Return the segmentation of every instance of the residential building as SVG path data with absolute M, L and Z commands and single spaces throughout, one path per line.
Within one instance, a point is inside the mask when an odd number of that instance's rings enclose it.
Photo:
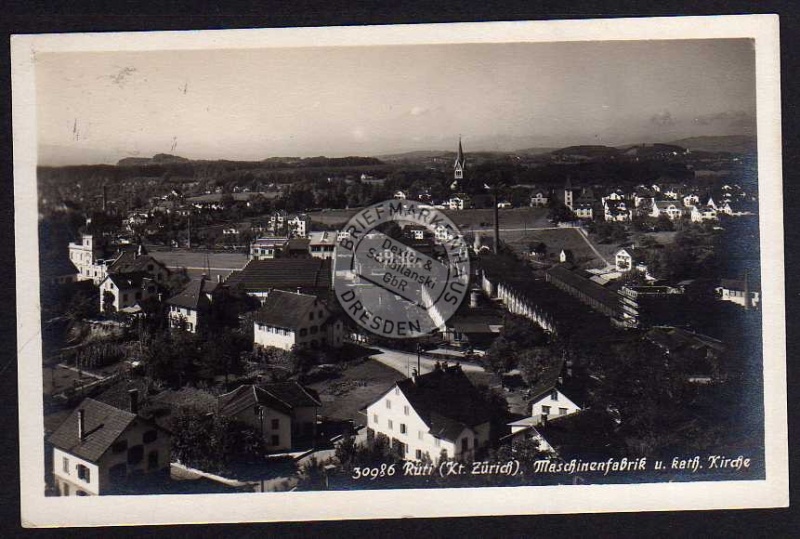
M 315 258 L 324 259 L 328 259 L 333 258 L 338 235 L 334 232 L 330 231 L 325 231 L 323 232 L 311 232 L 309 235 L 310 242 L 308 248 L 311 256 Z
M 193 280 L 179 293 L 167 300 L 169 327 L 195 333 L 201 332 L 208 328 L 209 320 L 211 315 L 212 295 L 218 284 L 210 281 L 203 275 L 199 280 Z
M 490 443 L 490 418 L 486 401 L 465 375 L 460 366 L 445 366 L 438 365 L 432 372 L 401 380 L 376 400 L 366 407 L 368 441 L 380 436 L 386 437 L 391 445 L 407 460 L 418 461 L 425 459 L 436 461 L 441 455 L 450 459 L 462 460 L 478 458 Z
M 628 208 L 626 202 L 621 201 L 606 200 L 603 205 L 605 221 L 622 222 L 632 221 L 633 213 L 632 209 Z
M 719 298 L 723 301 L 729 301 L 746 308 L 758 308 L 760 304 L 760 292 L 748 282 L 747 276 L 745 279 L 738 280 L 728 279 L 721 280 L 720 286 L 715 289 Z
M 310 226 L 310 218 L 304 214 L 299 214 L 291 216 L 287 221 L 287 226 L 289 236 L 305 238 L 307 237 Z
M 471 204 L 470 203 L 470 197 L 464 194 L 459 194 L 452 197 L 448 200 L 448 208 L 453 211 L 460 210 L 469 209 Z
M 704 206 L 696 205 L 692 206 L 690 216 L 692 222 L 718 221 L 718 213 L 716 209 L 710 206 Z
M 254 320 L 254 345 L 280 348 L 288 351 L 295 347 L 300 348 L 341 347 L 343 342 L 343 325 L 340 319 L 334 316 L 324 303 L 313 295 L 304 294 L 275 290 L 264 300 L 262 308 L 256 313 Z
M 646 267 L 642 266 L 644 259 L 644 252 L 640 250 L 636 250 L 634 246 L 633 245 L 619 249 L 615 254 L 615 268 L 617 272 L 623 273 L 634 269 L 638 269 L 642 271 L 646 271 Z
M 543 191 L 539 191 L 531 195 L 530 200 L 530 207 L 544 207 L 548 205 L 549 201 L 549 197 L 547 193 Z
M 228 393 L 219 396 L 218 410 L 220 415 L 245 423 L 260 433 L 269 451 L 282 451 L 313 446 L 316 435 L 317 415 L 321 402 L 316 392 L 295 382 L 276 382 L 257 385 L 243 385 Z
M 131 395 L 131 408 L 127 411 L 86 397 L 81 403 L 53 433 L 48 440 L 53 445 L 53 474 L 56 488 L 60 496 L 77 496 L 98 495 L 123 492 L 125 483 L 142 474 L 151 474 L 168 471 L 170 462 L 171 440 L 170 434 L 150 420 L 137 415 L 137 395 L 134 391 Z
M 620 315 L 620 308 L 618 295 L 577 272 L 573 271 L 562 265 L 557 265 L 547 270 L 545 276 L 547 282 L 566 292 L 594 310 L 612 319 L 617 319 Z
M 122 252 L 118 257 L 108 264 L 107 269 L 108 274 L 115 274 L 119 275 L 140 273 L 145 273 L 157 284 L 162 285 L 166 282 L 170 274 L 170 270 L 162 263 L 146 252 L 143 246 L 139 245 L 134 249 L 129 249 Z
M 650 216 L 656 218 L 657 218 L 663 215 L 667 216 L 671 220 L 676 220 L 681 218 L 683 214 L 683 210 L 678 205 L 676 201 L 666 200 L 654 200 L 652 206 Z
M 140 310 L 140 302 L 158 296 L 158 288 L 153 278 L 145 272 L 136 272 L 134 273 L 117 273 L 109 274 L 100 284 L 100 308 L 101 312 L 111 309 L 116 312 L 136 313 Z
M 585 203 L 575 204 L 573 211 L 574 215 L 579 219 L 592 220 L 594 217 L 593 205 Z
M 288 245 L 289 237 L 262 237 L 252 241 L 250 248 L 250 260 L 260 260 L 279 258 Z
M 509 424 L 513 431 L 532 426 L 546 424 L 548 420 L 572 414 L 581 411 L 582 407 L 564 393 L 564 380 L 565 364 L 564 360 L 559 360 L 541 374 L 536 382 L 530 389 L 530 416 Z

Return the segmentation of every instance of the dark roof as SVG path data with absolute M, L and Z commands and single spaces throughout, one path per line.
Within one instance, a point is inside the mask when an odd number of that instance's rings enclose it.
M 200 279 L 191 281 L 181 292 L 167 300 L 168 304 L 197 310 L 200 305 L 208 302 L 207 294 L 211 294 L 217 286 L 216 282 L 209 281 L 204 277 Z
M 231 392 L 219 396 L 219 413 L 228 416 L 236 415 L 243 410 L 258 405 L 264 406 L 288 415 L 297 408 L 316 406 L 322 406 L 316 391 L 306 388 L 295 382 L 283 382 L 267 384 L 260 386 L 251 384 L 243 385 Z
M 287 246 L 287 250 L 292 251 L 307 251 L 311 240 L 306 238 L 293 238 L 288 241 Z
M 108 271 L 109 274 L 115 273 L 119 274 L 123 274 L 141 272 L 150 272 L 148 265 L 158 266 L 167 271 L 166 266 L 148 254 L 139 254 L 135 251 L 125 251 L 109 266 Z
M 619 299 L 617 294 L 586 278 L 585 278 L 561 265 L 558 265 L 546 270 L 550 277 L 556 279 L 564 284 L 581 292 L 596 301 L 612 309 L 619 309 Z
M 87 397 L 70 415 L 50 437 L 49 441 L 56 447 L 79 457 L 96 463 L 108 449 L 131 424 L 138 417 L 134 414 Z M 84 426 L 85 436 L 81 440 L 78 430 L 78 417 L 80 409 L 84 411 Z
M 724 343 L 709 336 L 693 332 L 680 328 L 668 326 L 659 326 L 651 329 L 645 334 L 645 338 L 657 345 L 671 354 L 678 353 L 704 353 L 708 352 L 721 353 L 725 351 L 725 347 Z
M 416 378 L 416 381 L 410 378 L 397 382 L 397 386 L 403 393 L 415 411 L 428 426 L 433 436 L 452 441 L 467 427 L 472 428 L 490 420 L 486 401 L 468 379 L 459 366 L 441 368 Z
M 254 320 L 259 323 L 289 329 L 293 329 L 303 326 L 307 326 L 309 321 L 308 313 L 320 305 L 318 298 L 312 295 L 288 292 L 281 290 L 273 290 L 269 294 L 260 310 L 256 313 Z
M 289 382 L 278 382 L 263 384 L 259 387 L 290 407 L 293 408 L 317 406 L 321 406 L 321 402 L 316 391 L 305 387 L 296 382 L 293 381 Z
M 532 397 L 530 402 L 535 403 L 543 396 L 549 393 L 559 385 L 559 379 L 562 375 L 564 364 L 564 360 L 562 359 L 557 361 L 540 375 L 535 384 L 531 387 L 530 392 Z
M 107 278 L 120 289 L 132 289 L 141 288 L 143 280 L 152 278 L 150 274 L 145 272 L 135 272 L 131 273 L 109 273 Z
M 331 260 L 312 258 L 276 258 L 278 259 L 252 260 L 240 271 L 231 274 L 225 282 L 226 286 L 233 287 L 240 287 L 247 292 L 266 291 L 273 289 L 326 289 L 330 287 L 331 277 Z

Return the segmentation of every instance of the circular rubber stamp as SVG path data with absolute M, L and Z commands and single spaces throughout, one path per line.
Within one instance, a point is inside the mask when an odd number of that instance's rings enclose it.
M 469 250 L 458 228 L 444 213 L 430 206 L 403 200 L 391 200 L 375 204 L 359 211 L 342 230 L 335 249 L 333 275 L 335 294 L 345 312 L 359 325 L 370 332 L 388 338 L 414 338 L 432 333 L 455 313 L 469 290 Z

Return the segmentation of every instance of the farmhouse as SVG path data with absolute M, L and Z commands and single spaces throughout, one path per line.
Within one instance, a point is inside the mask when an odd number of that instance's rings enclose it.
M 123 489 L 125 483 L 135 476 L 169 470 L 171 441 L 169 433 L 151 421 L 138 415 L 138 393 L 132 390 L 130 410 L 125 410 L 88 398 L 84 400 L 50 436 L 49 441 L 53 446 L 53 473 L 57 490 L 61 496 L 81 496 L 107 494 Z
M 191 333 L 195 333 L 204 330 L 208 327 L 212 301 L 212 295 L 218 284 L 208 280 L 204 275 L 201 279 L 192 281 L 178 294 L 167 300 L 169 324 L 170 328 L 182 329 Z
M 275 290 L 264 301 L 262 308 L 256 313 L 254 321 L 254 345 L 263 347 L 268 346 L 289 350 L 294 347 L 303 348 L 316 348 L 328 346 L 338 348 L 342 346 L 343 332 L 343 324 L 338 318 L 334 317 L 325 304 L 315 296 L 311 295 Z
M 272 290 L 280 290 L 297 291 L 309 294 L 326 294 L 331 285 L 331 260 L 315 258 L 278 258 L 280 259 L 250 260 L 243 269 L 232 272 L 224 282 L 224 286 L 233 290 L 240 290 L 263 301 L 269 295 Z
M 220 395 L 218 410 L 222 416 L 240 421 L 252 427 L 260 433 L 268 449 L 272 451 L 288 450 L 305 445 L 312 445 L 316 434 L 316 418 L 321 402 L 316 392 L 295 382 L 277 382 L 260 385 L 243 385 L 228 393 Z
M 490 419 L 486 402 L 463 372 L 460 366 L 445 366 L 438 365 L 431 373 L 415 376 L 398 382 L 382 396 L 366 407 L 368 440 L 381 436 L 388 438 L 391 445 L 407 460 L 429 459 L 434 461 L 441 456 L 458 460 L 473 459 L 481 454 L 489 442 Z

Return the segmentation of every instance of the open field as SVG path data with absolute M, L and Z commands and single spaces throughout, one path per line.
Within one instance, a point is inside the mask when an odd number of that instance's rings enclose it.
M 501 228 L 515 229 L 520 228 L 537 228 L 553 226 L 547 220 L 547 208 L 513 208 L 499 211 L 500 223 Z M 491 229 L 493 221 L 493 209 L 470 209 L 459 211 L 442 210 L 457 226 L 462 227 L 464 232 L 475 229 Z M 309 216 L 312 221 L 329 226 L 342 226 L 362 208 L 354 208 L 352 209 L 338 209 L 310 212 Z
M 518 252 L 525 253 L 529 252 L 529 244 L 543 242 L 547 247 L 547 253 L 542 262 L 557 262 L 559 254 L 562 249 L 571 250 L 575 257 L 575 262 L 580 265 L 586 264 L 592 267 L 596 267 L 605 265 L 590 246 L 582 232 L 576 228 L 562 228 L 558 229 L 501 232 L 501 240 L 505 242 Z M 592 244 L 607 262 L 612 262 L 613 255 L 619 246 L 615 244 L 600 244 L 592 242 Z
M 358 411 L 377 399 L 396 382 L 405 378 L 404 374 L 373 360 L 367 359 L 350 365 L 335 378 L 309 385 L 318 392 L 322 403 L 320 414 L 329 418 L 343 420 L 352 419 L 357 424 L 364 424 L 366 418 Z

